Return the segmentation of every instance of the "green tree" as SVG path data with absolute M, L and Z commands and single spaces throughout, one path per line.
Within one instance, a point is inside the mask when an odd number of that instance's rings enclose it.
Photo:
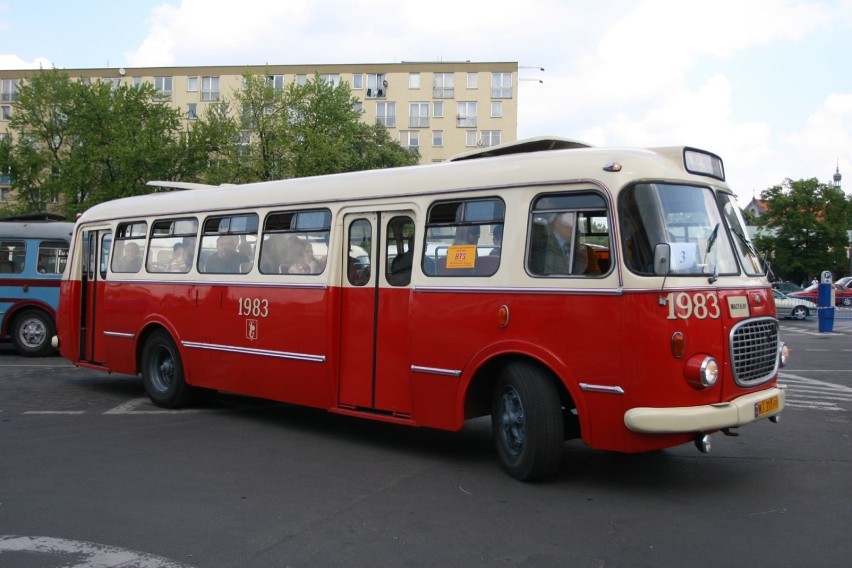
M 850 204 L 842 190 L 831 185 L 821 183 L 815 178 L 794 181 L 789 179 L 763 192 L 760 197 L 767 202 L 768 211 L 757 220 L 762 234 L 755 239 L 757 247 L 769 257 L 775 276 L 801 283 L 827 269 L 835 273 L 844 272 L 848 263 L 846 252 L 848 240 L 846 231 L 850 221 Z
M 243 79 L 243 88 L 232 96 L 239 113 L 238 118 L 218 117 L 218 126 L 211 125 L 211 117 L 205 115 L 196 127 L 199 131 L 218 132 L 219 144 L 223 150 L 222 161 L 231 170 L 232 182 L 264 181 L 417 164 L 419 155 L 404 148 L 391 139 L 386 129 L 377 124 L 369 125 L 362 123 L 358 102 L 345 82 L 335 85 L 316 75 L 302 84 L 291 83 L 284 88 L 275 88 L 266 76 L 246 74 Z M 230 140 L 231 148 L 226 150 L 226 140 Z M 225 126 L 231 120 L 231 126 Z
M 70 218 L 91 205 L 114 198 L 150 192 L 144 183 L 151 179 L 173 179 L 180 171 L 181 159 L 187 155 L 178 137 L 181 122 L 179 110 L 157 101 L 156 91 L 152 85 L 113 87 L 110 83 L 73 81 L 62 71 L 50 70 L 38 73 L 20 86 L 18 99 L 9 124 L 12 141 L 3 158 L 11 177 L 14 196 L 20 211 L 44 210 L 48 203 L 57 199 L 63 203 L 65 215 Z

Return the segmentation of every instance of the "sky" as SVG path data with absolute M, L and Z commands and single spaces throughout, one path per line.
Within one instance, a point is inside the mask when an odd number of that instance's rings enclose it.
M 551 135 L 575 139 L 597 146 L 694 146 L 719 154 L 725 163 L 728 182 L 737 193 L 742 208 L 766 189 L 789 179 L 815 178 L 828 183 L 838 167 L 849 195 L 852 191 L 852 0 L 719 0 L 700 2 L 685 0 L 527 0 L 507 3 L 479 0 L 132 0 L 0 0 L 0 69 L 303 64 L 394 63 L 405 61 L 506 61 L 519 63 L 518 138 Z

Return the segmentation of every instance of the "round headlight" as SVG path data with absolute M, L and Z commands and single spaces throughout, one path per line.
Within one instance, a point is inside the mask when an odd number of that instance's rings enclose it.
M 708 355 L 698 354 L 691 357 L 687 362 L 685 370 L 685 377 L 687 382 L 692 386 L 700 389 L 712 387 L 717 382 L 719 374 L 719 366 L 715 358 Z

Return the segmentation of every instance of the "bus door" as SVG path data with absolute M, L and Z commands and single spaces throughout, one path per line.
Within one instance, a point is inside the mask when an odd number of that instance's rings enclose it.
M 79 356 L 80 360 L 95 363 L 104 363 L 105 357 L 103 335 L 103 318 L 98 315 L 103 303 L 104 285 L 106 278 L 112 237 L 110 229 L 83 230 L 82 236 L 83 248 L 83 260 L 80 303 L 80 335 Z
M 380 211 L 348 214 L 344 217 L 344 251 L 341 292 L 341 345 L 338 400 L 340 406 L 409 417 L 411 411 L 408 323 L 411 273 L 414 237 L 414 213 L 410 211 Z

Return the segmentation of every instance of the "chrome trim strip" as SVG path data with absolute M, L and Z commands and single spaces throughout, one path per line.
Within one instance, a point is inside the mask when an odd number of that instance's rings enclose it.
M 315 362 L 326 362 L 326 356 L 322 355 L 317 355 L 296 353 L 259 349 L 247 348 L 190 341 L 183 341 L 182 345 L 187 348 L 202 349 L 216 351 L 273 357 L 287 359 Z
M 582 391 L 589 392 L 595 392 L 611 394 L 617 394 L 622 395 L 626 393 L 623 388 L 619 386 L 602 385 L 598 385 L 586 383 L 578 383 Z
M 544 287 L 540 288 L 534 287 L 498 287 L 476 286 L 434 286 L 414 285 L 414 291 L 419 292 L 459 292 L 513 294 L 544 294 L 587 295 L 623 295 L 624 291 L 623 288 L 564 288 Z
M 443 376 L 460 377 L 463 372 L 459 370 L 455 370 L 435 368 L 421 366 L 415 365 L 411 365 L 411 371 L 414 372 L 440 375 Z
M 172 280 L 160 279 L 136 278 L 131 279 L 127 278 L 112 278 L 107 281 L 112 283 L 133 284 L 142 284 L 146 285 L 153 284 L 187 286 L 218 286 L 241 287 L 268 287 L 302 289 L 310 289 L 325 290 L 331 287 L 326 282 L 318 283 L 277 282 L 271 281 L 237 281 L 186 279 L 180 280 L 176 279 Z
M 111 337 L 115 337 L 127 339 L 133 339 L 135 336 L 135 334 L 131 333 L 116 332 L 108 331 L 103 331 L 103 335 Z

